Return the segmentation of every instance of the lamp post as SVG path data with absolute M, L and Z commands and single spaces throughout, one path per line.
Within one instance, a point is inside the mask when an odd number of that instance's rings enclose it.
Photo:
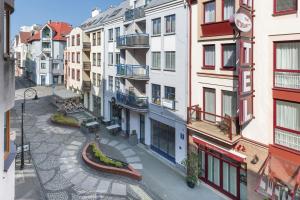
M 25 107 L 26 97 L 32 97 L 34 95 L 33 101 L 38 99 L 37 91 L 33 88 L 29 88 L 24 91 L 24 99 L 21 105 L 22 109 L 22 113 L 21 128 L 21 162 L 20 169 L 23 170 L 24 168 L 24 117 Z

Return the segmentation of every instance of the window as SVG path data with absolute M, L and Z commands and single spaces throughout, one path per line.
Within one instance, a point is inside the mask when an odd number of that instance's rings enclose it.
M 97 82 L 96 77 L 96 73 L 94 73 L 92 74 L 92 78 L 93 82 L 92 80 L 94 86 L 96 86 Z
M 113 41 L 113 29 L 109 29 L 108 32 L 108 39 L 109 41 Z
M 78 78 L 76 78 L 78 82 L 79 80 L 80 82 L 80 70 L 77 70 L 77 72 L 76 77 Z
M 215 1 L 210 1 L 212 2 L 208 2 L 204 4 L 204 23 L 210 23 L 215 22 L 215 17 L 216 13 L 215 12 L 216 6 Z
M 41 63 L 41 69 L 46 69 L 46 63 Z
M 169 52 L 165 52 L 165 69 L 168 70 L 175 70 L 175 52 L 171 51 Z
M 274 0 L 274 5 L 275 3 L 274 7 L 275 11 L 274 9 L 274 14 L 282 14 L 295 13 L 297 10 L 297 0 Z
M 80 63 L 80 52 L 77 52 L 77 63 Z
M 80 46 L 80 34 L 77 34 L 77 46 Z
M 97 66 L 101 66 L 101 53 L 97 53 Z
M 215 89 L 205 88 L 204 89 L 204 106 L 203 106 L 205 114 L 204 115 L 204 119 L 208 121 L 215 122 L 216 120 L 216 115 L 215 117 L 216 111 L 216 94 Z
M 109 76 L 109 80 L 108 84 L 110 85 L 108 85 L 109 91 L 113 91 L 113 77 L 111 76 Z
M 113 65 L 113 53 L 108 53 L 108 65 Z
M 161 86 L 156 84 L 152 84 L 152 103 L 159 105 L 161 104 Z
M 152 68 L 156 69 L 160 69 L 161 67 L 161 52 L 152 52 Z
M 166 22 L 165 27 L 166 25 L 165 29 L 166 33 L 173 33 L 177 32 L 175 31 L 175 27 L 176 21 L 175 23 L 176 18 L 175 15 L 169 15 L 171 16 L 166 16 L 165 19 L 165 24 Z
M 96 53 L 93 53 L 93 59 L 92 57 L 93 61 L 92 65 L 95 66 L 96 66 Z
M 153 19 L 152 22 L 152 35 L 156 36 L 154 35 L 160 35 L 161 33 L 161 19 L 159 18 L 155 19 Z
M 10 113 L 9 111 L 4 113 L 4 146 L 3 144 L 4 148 L 4 159 L 6 159 L 7 158 L 10 151 Z
M 120 36 L 120 27 L 116 28 L 115 29 L 115 39 L 117 42 L 117 40 Z
M 75 46 L 75 36 L 72 36 L 72 46 Z
M 92 36 L 92 40 L 93 46 L 96 46 L 96 33 L 93 33 Z
M 97 32 L 97 45 L 100 46 L 101 44 L 101 32 Z
M 248 6 L 248 7 L 252 7 L 252 0 L 241 0 L 242 4 Z
M 300 89 L 300 43 L 299 41 L 297 42 L 279 42 L 274 44 L 275 46 L 275 50 L 274 55 L 275 53 L 275 87 L 287 88 L 296 89 Z
M 120 53 L 115 53 L 115 62 L 116 66 L 118 64 L 120 64 Z
M 72 63 L 75 63 L 75 54 L 76 53 L 72 52 Z
M 235 12 L 235 0 L 223 0 L 223 20 L 229 20 L 231 16 L 233 16 Z
M 222 61 L 222 65 L 223 69 L 232 69 L 236 67 L 236 45 L 234 44 L 223 44 L 222 47 L 222 56 L 223 60 Z
M 97 74 L 97 87 L 100 87 L 101 83 L 101 74 Z
M 276 110 L 276 114 L 275 131 L 275 143 L 295 150 L 300 151 L 300 103 L 296 103 L 276 100 Z
M 52 69 L 55 70 L 59 70 L 59 63 L 53 63 L 52 65 Z
M 204 68 L 208 68 L 213 69 L 215 68 L 215 45 L 205 45 L 203 46 L 204 52 L 204 57 L 203 55 L 204 61 Z
M 172 87 L 165 86 L 165 99 L 172 100 L 174 101 L 175 99 L 175 89 L 176 88 Z
M 228 91 L 222 91 L 222 115 L 225 116 L 227 115 L 231 117 L 235 117 L 237 114 L 237 94 L 236 92 Z
M 116 77 L 115 80 L 115 91 L 119 91 L 120 89 L 120 79 Z
M 75 77 L 75 69 L 72 69 L 72 78 L 74 81 Z
M 68 68 L 68 77 L 70 77 L 70 68 Z

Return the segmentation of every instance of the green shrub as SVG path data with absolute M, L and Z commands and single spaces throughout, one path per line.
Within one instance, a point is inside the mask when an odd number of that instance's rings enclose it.
M 116 161 L 112 159 L 111 159 L 105 155 L 102 151 L 97 148 L 96 144 L 92 144 L 92 150 L 94 154 L 94 156 L 102 162 L 106 164 L 107 165 L 115 167 L 120 168 L 124 167 L 123 163 L 118 161 Z
M 74 118 L 66 116 L 60 113 L 56 113 L 51 116 L 51 120 L 56 123 L 69 126 L 78 126 L 78 121 Z

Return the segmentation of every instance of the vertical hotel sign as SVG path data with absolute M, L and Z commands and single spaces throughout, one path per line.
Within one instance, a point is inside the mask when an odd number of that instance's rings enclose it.
M 238 11 L 234 16 L 232 23 L 234 24 L 237 36 L 237 44 L 236 42 L 237 52 L 238 69 L 239 77 L 239 85 L 238 89 L 239 97 L 238 101 L 239 109 L 239 119 L 240 125 L 244 125 L 253 119 L 253 99 L 254 95 L 253 86 L 253 24 L 252 5 L 252 1 L 245 1 L 241 0 L 241 5 Z

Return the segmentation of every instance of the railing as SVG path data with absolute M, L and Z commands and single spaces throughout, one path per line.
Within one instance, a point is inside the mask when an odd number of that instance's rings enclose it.
M 116 95 L 117 102 L 120 104 L 126 105 L 133 108 L 138 109 L 148 109 L 148 105 L 149 105 L 148 101 L 148 97 L 138 97 L 134 95 L 130 94 L 126 94 L 119 91 L 118 91 Z
M 117 67 L 117 76 L 123 76 L 127 78 L 138 79 L 149 79 L 149 66 L 145 65 L 133 65 L 123 64 L 119 64 L 115 67 Z
M 288 148 L 291 149 L 298 151 L 300 151 L 300 143 L 298 142 L 296 142 L 300 140 L 300 131 L 289 130 L 289 129 L 279 127 L 275 127 L 275 131 L 274 129 L 275 135 L 275 144 L 277 144 Z
M 91 43 L 89 42 L 83 42 L 83 50 L 90 50 L 91 48 Z
M 188 124 L 191 124 L 195 122 L 203 122 L 207 124 L 202 126 L 204 127 L 204 126 L 211 131 L 211 132 L 206 133 L 208 134 L 212 133 L 213 134 L 219 134 L 221 131 L 223 134 L 228 136 L 229 140 L 232 140 L 235 135 L 239 132 L 238 127 L 237 118 L 232 117 L 228 116 L 220 116 L 215 114 L 202 111 L 200 107 L 196 105 L 188 108 Z
M 131 21 L 137 19 L 145 17 L 145 12 L 143 7 L 139 7 L 139 8 L 132 9 L 125 12 L 125 22 L 127 21 Z
M 44 47 L 43 46 L 42 51 L 46 52 L 50 52 L 51 50 L 51 48 L 49 47 Z
M 90 91 L 91 89 L 91 81 L 83 81 L 82 84 L 82 90 L 85 91 Z
M 83 62 L 83 70 L 86 71 L 90 71 L 91 69 L 91 62 L 87 61 Z
M 175 100 L 166 99 L 162 99 L 161 105 L 166 108 L 168 108 L 172 110 L 175 110 Z
M 275 87 L 283 88 L 296 89 L 300 89 L 300 70 L 294 71 L 295 72 L 291 71 L 279 70 L 277 72 L 277 70 L 273 73 L 275 73 Z
M 117 47 L 120 48 L 140 48 L 149 47 L 149 34 L 140 33 L 136 34 L 124 35 L 117 38 Z

